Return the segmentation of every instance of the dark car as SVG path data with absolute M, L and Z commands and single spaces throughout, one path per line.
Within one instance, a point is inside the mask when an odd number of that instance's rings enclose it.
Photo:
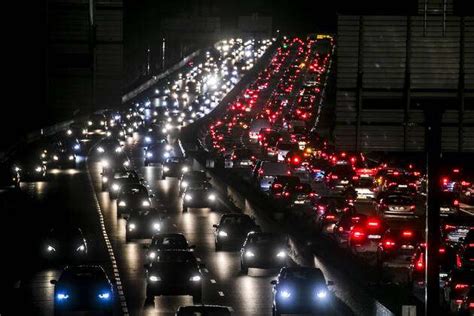
M 281 234 L 256 232 L 248 234 L 246 239 L 241 249 L 240 260 L 241 269 L 242 273 L 247 274 L 249 268 L 260 268 L 264 269 L 275 268 L 280 268 L 287 265 L 288 259 L 288 242 L 287 237 Z
M 425 270 L 426 266 L 425 262 L 426 252 L 426 244 L 421 242 L 417 247 L 410 261 L 408 275 L 409 282 L 412 287 L 416 289 L 425 289 Z M 450 247 L 446 247 L 445 245 L 441 245 L 438 251 L 438 258 L 440 273 L 440 284 L 445 279 L 449 272 L 452 268 L 453 264 L 453 257 L 451 253 L 452 251 Z
M 451 246 L 455 247 L 458 245 L 462 244 L 468 233 L 472 230 L 474 230 L 474 220 L 472 216 L 461 216 L 449 216 L 445 218 L 442 218 L 442 227 L 441 231 L 444 242 Z
M 299 177 L 286 175 L 284 176 L 278 175 L 280 176 L 276 176 L 272 184 L 271 183 L 269 194 L 272 198 L 277 199 L 281 198 L 284 187 L 288 184 L 293 185 L 299 184 L 301 182 L 300 181 Z
M 129 214 L 133 211 L 144 210 L 151 208 L 151 200 L 150 198 L 154 195 L 149 195 L 148 190 L 146 187 L 140 184 L 126 184 L 121 187 L 121 190 L 117 200 L 117 215 L 121 215 L 125 213 Z
M 193 183 L 184 189 L 183 202 L 183 212 L 187 212 L 189 208 L 208 208 L 214 211 L 217 207 L 219 202 L 217 194 L 210 184 L 207 183 L 203 184 L 195 184 Z
M 175 315 L 178 316 L 231 316 L 231 312 L 230 308 L 225 306 L 211 305 L 196 305 L 190 306 L 179 307 Z
M 376 217 L 367 217 L 365 220 L 358 223 L 352 228 L 349 237 L 348 244 L 351 250 L 355 254 L 367 254 L 376 253 L 380 242 L 384 233 L 387 229 L 386 224 Z
M 300 314 L 325 315 L 331 311 L 332 307 L 332 293 L 329 291 L 328 286 L 334 284 L 330 281 L 326 282 L 325 278 L 320 269 L 309 267 L 283 267 L 280 272 L 277 279 L 272 281 L 273 289 L 273 298 L 272 315 L 291 314 Z
M 102 173 L 104 174 L 108 174 L 113 170 L 121 168 L 128 168 L 130 165 L 130 160 L 126 153 L 125 152 L 121 152 L 115 155 L 109 155 L 102 157 L 100 163 L 102 167 Z
M 378 266 L 382 267 L 407 268 L 414 253 L 415 253 L 417 245 L 424 240 L 423 232 L 418 228 L 410 227 L 411 226 L 403 228 L 389 228 L 384 234 L 377 250 L 377 262 Z
M 41 254 L 42 252 L 44 258 L 49 261 L 62 261 L 79 260 L 83 259 L 87 256 L 88 250 L 87 242 L 83 235 L 81 228 L 74 228 L 59 226 L 51 229 L 48 233 L 42 245 Z
M 68 266 L 64 268 L 59 279 L 49 281 L 55 285 L 54 294 L 54 312 L 56 316 L 65 313 L 80 311 L 101 311 L 107 315 L 113 315 L 113 308 L 115 299 L 113 286 L 102 267 L 97 265 L 82 265 L 78 266 Z
M 188 186 L 192 186 L 196 187 L 201 185 L 205 185 L 209 183 L 210 177 L 209 179 L 204 171 L 199 171 L 193 170 L 195 171 L 190 171 L 182 175 L 180 180 L 179 183 L 179 194 L 182 195 L 184 191 Z
M 20 181 L 20 177 L 19 172 L 7 164 L 1 163 L 0 166 L 0 189 L 9 188 L 19 188 Z
M 282 192 L 282 197 L 285 203 L 290 207 L 294 207 L 312 205 L 315 200 L 317 196 L 310 185 L 311 184 L 305 183 L 300 183 L 295 185 L 287 184 Z
M 111 156 L 116 155 L 120 153 L 122 153 L 123 149 L 121 144 L 119 140 L 115 138 L 104 138 L 104 139 L 100 141 L 98 145 L 95 147 L 95 151 L 101 156 Z
M 88 134 L 91 135 L 104 135 L 106 131 L 107 127 L 107 118 L 102 114 L 93 114 L 88 118 L 87 122 Z
M 326 176 L 326 186 L 331 190 L 335 192 L 344 192 L 350 187 L 354 185 L 354 181 L 359 179 L 358 177 L 350 164 L 341 164 L 333 167 Z
M 116 198 L 119 194 L 123 186 L 130 184 L 140 184 L 141 181 L 138 175 L 135 171 L 120 169 L 114 172 L 110 178 L 103 173 L 103 189 L 109 189 L 109 194 L 112 199 Z
M 472 270 L 452 270 L 448 275 L 444 284 L 443 289 L 443 301 L 447 306 L 452 314 L 456 312 L 462 307 L 463 302 L 468 295 L 471 288 L 474 284 L 474 274 Z
M 460 198 L 459 193 L 455 192 L 447 191 L 442 191 L 440 194 L 440 213 L 443 215 L 454 214 L 454 215 L 458 213 L 460 208 L 459 204 L 459 200 Z
M 171 157 L 164 162 L 162 166 L 162 177 L 163 181 L 167 177 L 175 177 L 179 178 L 185 173 L 186 173 L 191 170 L 190 166 L 186 163 L 186 159 L 183 157 Z
M 248 233 L 259 232 L 261 229 L 249 215 L 237 213 L 223 214 L 218 225 L 212 225 L 215 229 L 215 247 L 216 251 L 220 251 L 225 247 L 238 247 L 238 250 L 242 246 L 248 234 Z
M 344 212 L 337 221 L 334 225 L 333 230 L 333 238 L 339 245 L 343 247 L 347 247 L 351 231 L 354 226 L 360 222 L 365 220 L 367 216 L 363 214 L 355 212 Z
M 144 165 L 147 166 L 155 164 L 161 164 L 170 158 L 174 156 L 171 151 L 173 147 L 163 140 L 159 142 L 152 144 L 144 149 Z
M 48 166 L 51 168 L 76 168 L 76 155 L 73 148 L 66 147 L 61 144 L 55 144 L 48 152 Z
M 18 173 L 21 181 L 43 181 L 46 177 L 46 173 L 47 169 L 41 158 L 36 156 L 27 150 L 16 155 L 13 166 L 13 171 Z
M 150 245 L 146 246 L 147 252 L 146 257 L 148 261 L 152 261 L 156 258 L 157 254 L 161 251 L 168 250 L 191 250 L 195 248 L 194 246 L 190 246 L 187 241 L 184 235 L 180 233 L 169 233 L 165 234 L 159 233 L 160 234 L 155 234 L 152 238 Z
M 382 198 L 375 204 L 375 208 L 379 215 L 385 217 L 409 216 L 410 217 L 415 216 L 416 206 L 416 202 L 413 196 L 405 195 L 394 194 L 390 194 Z
M 163 230 L 163 222 L 164 216 L 155 209 L 143 209 L 143 208 L 136 211 L 132 210 L 129 216 L 126 217 L 126 241 L 128 242 L 133 239 L 152 238 L 156 234 Z
M 177 250 L 164 250 L 157 253 L 156 257 L 151 263 L 146 265 L 147 273 L 146 280 L 146 294 L 147 300 L 152 300 L 155 296 L 166 295 L 192 295 L 194 303 L 200 303 L 202 299 L 202 290 L 203 280 L 201 270 L 203 265 L 199 264 L 193 252 Z

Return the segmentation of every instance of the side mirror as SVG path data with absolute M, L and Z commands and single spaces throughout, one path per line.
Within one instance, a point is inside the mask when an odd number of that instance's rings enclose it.
M 213 224 L 212 226 L 217 229 L 218 227 L 218 225 L 217 224 Z
M 332 281 L 327 281 L 327 285 L 329 286 L 333 286 L 334 284 L 334 282 Z
M 53 279 L 51 281 L 50 279 L 50 284 L 55 285 L 57 284 L 57 280 Z
M 277 280 L 272 280 L 270 283 L 270 284 L 275 285 L 277 284 Z

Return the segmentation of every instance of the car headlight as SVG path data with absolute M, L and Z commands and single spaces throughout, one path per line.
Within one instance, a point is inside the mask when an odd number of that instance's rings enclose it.
M 126 206 L 126 202 L 124 201 L 120 201 L 118 205 L 121 207 L 125 207 Z
M 119 191 L 120 187 L 118 184 L 113 184 L 112 186 L 112 190 L 115 191 Z
M 218 235 L 221 237 L 227 237 L 228 235 L 228 233 L 224 231 L 219 231 Z
M 111 296 L 109 292 L 103 292 L 98 294 L 98 298 L 102 300 L 108 300 L 112 297 Z
M 42 153 L 41 156 L 41 158 L 46 158 L 46 154 L 44 153 Z
M 163 155 L 164 158 L 169 158 L 170 157 L 170 153 L 169 152 L 165 152 Z
M 156 252 L 152 251 L 150 253 L 149 251 L 148 257 L 151 259 L 155 259 L 156 257 Z
M 184 166 L 182 169 L 182 172 L 185 173 L 189 171 L 189 167 L 188 166 Z
M 327 292 L 326 290 L 319 290 L 316 294 L 317 298 L 320 299 L 324 299 L 326 298 L 328 293 Z
M 162 228 L 161 227 L 160 223 L 153 223 L 153 229 L 158 231 Z
M 67 131 L 67 135 L 72 135 L 72 130 L 68 129 Z
M 100 153 L 104 153 L 105 151 L 103 147 L 99 146 L 98 148 L 97 146 L 97 151 Z
M 168 144 L 168 145 L 165 146 L 165 150 L 168 151 L 170 151 L 172 148 L 172 146 Z
M 169 167 L 165 166 L 164 165 L 163 170 L 165 172 L 167 172 L 171 169 Z
M 130 127 L 127 129 L 128 133 L 132 133 L 133 132 L 133 128 Z
M 198 282 L 201 281 L 201 276 L 197 275 L 193 276 L 190 278 L 190 281 L 194 282 Z
M 291 296 L 291 292 L 288 290 L 282 290 L 280 293 L 280 297 L 284 299 L 289 299 Z
M 123 164 L 123 166 L 127 167 L 131 164 L 130 163 L 129 161 L 125 161 Z
M 70 297 L 69 296 L 68 294 L 63 292 L 64 293 L 58 293 L 56 296 L 57 300 L 60 301 L 66 300 Z
M 53 160 L 57 161 L 58 159 L 59 161 L 59 157 L 56 155 L 54 155 L 53 158 Z
M 209 200 L 211 201 L 215 201 L 216 199 L 216 198 L 215 194 L 210 194 L 208 197 Z
M 122 147 L 118 146 L 120 147 L 115 148 L 115 152 L 118 153 L 122 152 Z
M 160 277 L 155 275 L 151 275 L 149 278 L 150 281 L 152 282 L 156 282 L 161 281 L 161 278 Z
M 145 138 L 145 142 L 150 143 L 151 142 L 151 138 L 147 136 Z
M 107 160 L 102 160 L 101 163 L 102 167 L 105 168 L 109 167 L 109 161 Z
M 39 173 L 42 172 L 43 169 L 39 166 L 38 165 L 35 169 L 35 171 Z
M 136 229 L 136 224 L 135 223 L 131 223 L 127 226 L 129 227 L 129 231 L 131 231 L 135 229 Z
M 102 177 L 102 182 L 105 183 L 109 182 L 108 181 L 108 178 L 105 176 Z
M 74 149 L 77 150 L 81 149 L 80 148 L 80 146 L 81 145 L 78 144 L 74 145 Z
M 88 121 L 88 125 L 91 126 L 93 125 L 93 122 L 92 121 Z
M 124 132 L 122 131 L 120 132 L 119 133 L 120 136 L 124 136 Z
M 71 154 L 68 158 L 70 159 L 68 160 L 74 160 L 74 156 L 72 155 Z
M 145 200 L 145 201 L 142 202 L 142 206 L 147 207 L 151 206 L 150 205 L 150 202 Z
M 276 256 L 279 258 L 285 258 L 287 254 L 286 253 L 285 251 L 282 251 L 278 252 Z
M 146 155 L 146 157 L 151 158 L 149 157 L 153 157 L 153 153 L 151 152 L 147 152 Z
M 84 245 L 80 245 L 76 250 L 76 251 L 81 252 L 85 251 L 85 246 Z
M 48 252 L 53 252 L 57 250 L 53 247 L 54 246 L 49 245 L 46 247 L 46 248 Z
M 249 257 L 253 257 L 256 255 L 251 251 L 246 251 L 245 254 L 245 256 L 251 258 Z
M 185 181 L 184 180 L 181 184 L 182 189 L 183 188 L 186 188 L 188 185 L 189 184 Z
M 192 200 L 192 196 L 190 194 L 186 194 L 184 198 L 185 198 L 186 201 L 188 201 Z
M 20 168 L 16 166 L 17 167 L 14 167 L 15 172 L 18 172 L 22 169 Z

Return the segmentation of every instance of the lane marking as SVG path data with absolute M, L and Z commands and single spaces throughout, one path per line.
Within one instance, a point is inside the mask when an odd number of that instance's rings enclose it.
M 216 284 L 216 280 L 214 279 L 210 279 L 210 281 L 211 283 Z
M 218 292 L 219 296 L 223 297 L 224 295 L 225 294 L 221 291 Z
M 122 284 L 118 269 L 117 264 L 114 253 L 113 247 L 112 247 L 106 230 L 105 223 L 101 207 L 97 196 L 97 192 L 94 186 L 88 163 L 88 156 L 85 163 L 90 186 L 96 207 L 96 210 L 98 214 L 103 238 L 105 242 L 109 258 L 112 264 L 114 274 L 114 278 L 115 284 Z M 119 297 L 121 304 L 122 313 L 124 316 L 128 316 L 129 314 L 125 296 L 123 290 L 118 290 Z

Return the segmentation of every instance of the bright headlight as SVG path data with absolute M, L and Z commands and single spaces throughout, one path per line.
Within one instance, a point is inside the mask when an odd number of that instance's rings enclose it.
M 76 251 L 81 252 L 85 251 L 85 246 L 84 245 L 80 245 L 76 250 Z
M 120 201 L 118 205 L 121 207 L 125 207 L 126 206 L 126 202 L 124 201 Z
M 280 297 L 284 299 L 286 299 L 290 298 L 291 294 L 291 292 L 287 290 L 282 290 L 280 293 Z
M 149 253 L 148 256 L 150 259 L 155 259 L 156 257 L 156 252 L 153 251 Z
M 103 147 L 99 146 L 101 147 L 97 147 L 97 151 L 100 153 L 104 153 L 104 151 L 105 151 Z
M 186 188 L 188 185 L 189 184 L 185 181 L 184 180 L 181 184 L 182 189 L 183 188 Z
M 186 194 L 184 198 L 185 198 L 186 201 L 188 201 L 192 200 L 192 196 L 190 194 Z
M 221 237 L 227 237 L 228 236 L 227 232 L 223 231 L 219 231 L 218 235 Z
M 151 138 L 147 136 L 145 138 L 145 142 L 150 143 L 151 142 Z
M 152 282 L 156 282 L 161 281 L 161 278 L 159 276 L 151 275 L 149 278 L 150 281 Z
M 150 202 L 146 200 L 142 202 L 142 206 L 147 207 L 148 207 L 150 206 Z
M 109 131 L 107 131 L 106 135 L 109 136 L 111 136 L 111 132 Z
M 53 246 L 49 245 L 48 245 L 46 249 L 47 249 L 48 252 L 52 252 L 56 250 L 55 249 Z
M 194 275 L 196 276 L 192 276 L 190 279 L 190 281 L 195 282 L 199 282 L 201 279 L 202 278 L 198 275 Z
M 103 292 L 99 294 L 98 295 L 99 299 L 103 300 L 107 300 L 110 299 L 110 293 L 108 292 Z
M 129 230 L 131 231 L 135 229 L 136 229 L 136 225 L 137 224 L 131 223 L 127 226 L 129 226 Z
M 168 166 L 164 166 L 163 169 L 164 172 L 166 172 L 170 171 L 170 168 Z
M 56 155 L 54 155 L 53 158 L 53 160 L 57 161 L 58 159 L 59 161 L 59 157 Z
M 61 301 L 63 300 L 67 300 L 69 297 L 70 296 L 66 293 L 58 293 L 56 296 L 57 300 Z
M 120 131 L 119 134 L 120 136 L 124 136 L 124 132 L 122 131 Z
M 254 253 L 250 251 L 246 251 L 245 254 L 246 257 L 253 257 L 256 255 Z
M 74 156 L 72 155 L 71 155 L 67 158 L 70 160 L 74 160 Z
M 216 199 L 216 198 L 215 194 L 210 194 L 208 197 L 209 200 L 211 201 L 215 201 Z
M 115 152 L 118 153 L 122 152 L 122 148 L 120 146 L 115 148 Z
M 130 133 L 132 133 L 133 132 L 133 128 L 130 127 L 126 130 Z
M 131 164 L 130 163 L 129 161 L 125 161 L 124 163 L 123 161 L 123 166 L 127 167 Z
M 41 158 L 46 158 L 46 154 L 44 153 L 42 153 L 41 156 Z
M 317 298 L 322 299 L 326 298 L 327 296 L 327 291 L 325 290 L 321 290 L 316 293 Z
M 188 166 L 184 166 L 182 169 L 182 172 L 185 173 L 189 171 L 189 167 Z
M 121 187 L 117 184 L 113 184 L 112 186 L 112 190 L 114 191 L 118 191 L 120 188 Z
M 169 152 L 165 152 L 163 155 L 164 158 L 169 158 L 170 157 L 170 153 Z
M 158 230 L 158 232 L 161 228 L 161 227 L 160 223 L 153 223 L 153 228 L 154 230 Z
M 35 169 L 36 172 L 40 173 L 43 169 L 39 166 L 38 165 Z
M 109 167 L 109 161 L 105 160 L 102 160 L 101 163 L 102 167 L 106 167 L 105 168 Z
M 108 178 L 105 176 L 102 177 L 102 182 L 105 183 L 109 182 L 108 181 Z
M 276 256 L 280 258 L 285 258 L 287 254 L 286 253 L 285 251 L 282 251 L 278 252 Z
M 21 170 L 19 167 L 15 167 L 14 170 L 17 172 Z
M 88 121 L 88 125 L 90 126 L 94 124 L 93 123 L 92 121 Z
M 74 145 L 74 149 L 76 150 L 80 149 L 80 145 L 79 144 L 75 144 L 77 145 Z
M 72 130 L 68 129 L 67 131 L 67 135 L 72 135 Z

